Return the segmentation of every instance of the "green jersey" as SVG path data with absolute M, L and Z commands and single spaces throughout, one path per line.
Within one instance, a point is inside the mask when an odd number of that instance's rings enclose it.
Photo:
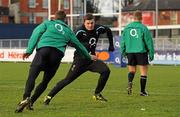
M 64 53 L 66 48 L 66 46 L 69 42 L 73 43 L 75 48 L 86 58 L 90 60 L 91 58 L 87 50 L 86 49 L 79 41 L 76 37 L 74 33 L 63 21 L 57 20 L 47 20 L 45 21 L 39 25 L 34 29 L 32 34 L 28 43 L 28 48 L 27 46 L 26 53 L 27 53 L 31 54 L 36 46 L 37 49 L 44 47 L 52 47 L 56 48 Z
M 150 32 L 147 27 L 140 22 L 133 22 L 129 24 L 125 27 L 125 28 L 122 35 L 121 44 L 120 42 L 121 47 L 121 51 L 124 56 L 127 53 L 143 53 L 148 52 L 150 56 L 154 56 L 154 47 L 152 37 Z

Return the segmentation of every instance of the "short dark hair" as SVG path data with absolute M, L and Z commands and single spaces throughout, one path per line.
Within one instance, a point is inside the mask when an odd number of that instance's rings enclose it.
M 64 10 L 60 10 L 55 13 L 55 18 L 59 20 L 63 20 L 64 21 L 66 17 L 66 14 Z
M 94 19 L 94 17 L 91 13 L 87 13 L 84 17 L 84 22 L 86 20 L 90 20 Z
M 134 16 L 136 18 L 140 21 L 142 20 L 142 12 L 140 10 L 136 10 L 138 11 L 135 11 Z

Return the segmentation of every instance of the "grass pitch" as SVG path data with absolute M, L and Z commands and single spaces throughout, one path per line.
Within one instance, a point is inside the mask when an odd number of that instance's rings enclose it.
M 133 88 L 133 96 L 128 96 L 126 91 L 127 81 L 127 68 L 117 68 L 110 64 L 111 74 L 106 86 L 103 92 L 103 96 L 108 99 L 108 103 L 102 103 L 94 101 L 92 97 L 95 88 L 97 84 L 98 77 L 99 75 L 91 72 L 87 72 L 81 76 L 76 80 L 67 86 L 54 97 L 49 106 L 45 106 L 42 104 L 44 97 L 57 82 L 58 81 L 64 78 L 71 64 L 61 64 L 57 73 L 48 86 L 46 90 L 36 102 L 34 105 L 34 111 L 30 112 L 25 109 L 22 113 L 14 113 L 17 104 L 22 98 L 25 82 L 27 78 L 28 71 L 30 63 L 0 63 L 0 117 L 180 117 L 180 66 L 149 66 L 148 80 L 147 85 L 147 89 L 150 95 L 147 97 L 143 97 L 139 96 L 140 85 L 139 84 L 139 71 L 135 76 Z M 40 82 L 43 74 L 41 73 L 37 79 L 36 84 Z

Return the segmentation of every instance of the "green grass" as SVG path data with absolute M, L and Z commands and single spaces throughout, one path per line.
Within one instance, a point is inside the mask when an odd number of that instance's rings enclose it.
M 35 110 L 31 112 L 26 110 L 23 111 L 23 113 L 14 113 L 17 104 L 22 98 L 25 82 L 26 81 L 29 67 L 29 63 L 0 63 L 0 117 L 179 117 L 180 115 L 180 66 L 150 66 L 149 69 L 147 88 L 151 96 L 145 97 L 139 97 L 139 90 L 140 89 L 139 82 L 139 71 L 135 76 L 133 88 L 133 96 L 128 96 L 126 91 L 127 81 L 127 68 L 117 68 L 110 64 L 111 74 L 106 86 L 102 94 L 108 99 L 108 102 L 106 103 L 95 102 L 92 98 L 93 93 L 96 86 L 99 75 L 95 73 L 87 72 L 81 76 L 76 80 L 72 83 L 66 87 L 54 97 L 52 101 L 49 106 L 44 106 L 42 103 L 44 97 L 53 86 L 60 80 L 64 78 L 71 64 L 62 64 L 59 69 L 55 76 L 49 84 L 47 89 L 37 101 L 34 106 Z M 41 73 L 36 82 L 36 85 L 41 79 L 42 75 Z

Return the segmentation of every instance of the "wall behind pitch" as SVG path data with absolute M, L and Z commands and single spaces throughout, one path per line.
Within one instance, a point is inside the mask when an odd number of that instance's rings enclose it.
M 38 24 L 0 24 L 0 39 L 26 39 L 30 38 L 31 34 L 33 30 L 37 25 Z
M 19 62 L 31 62 L 33 59 L 35 55 L 36 51 L 34 51 L 32 55 L 29 55 L 31 56 L 27 59 L 23 60 L 22 56 L 23 56 L 24 51 L 25 53 L 25 49 L 0 49 L 0 61 L 4 61 Z M 73 60 L 74 50 L 76 49 L 66 49 L 65 56 L 63 57 L 62 62 L 72 62 Z

